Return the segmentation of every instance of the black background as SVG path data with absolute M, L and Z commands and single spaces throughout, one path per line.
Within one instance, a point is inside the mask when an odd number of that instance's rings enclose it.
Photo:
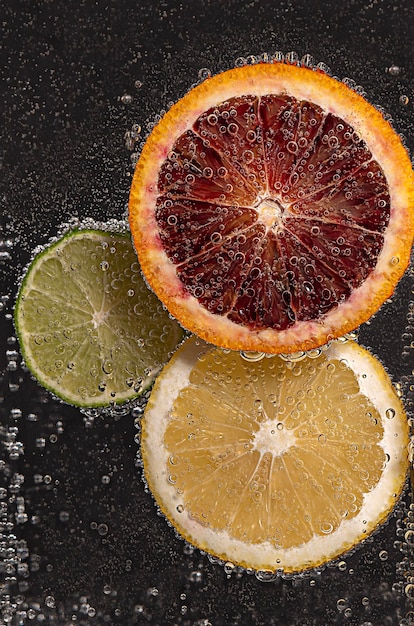
M 350 77 L 365 88 L 369 101 L 386 109 L 409 148 L 413 149 L 414 7 L 412 0 L 398 2 L 349 0 L 343 2 L 224 0 L 198 2 L 154 1 L 5 1 L 0 10 L 3 24 L 1 64 L 4 73 L 0 239 L 0 358 L 2 439 L 0 477 L 6 492 L 2 492 L 2 565 L 7 583 L 2 588 L 2 613 L 5 624 L 135 624 L 328 626 L 336 624 L 386 626 L 413 624 L 413 607 L 399 584 L 408 580 L 401 570 L 404 555 L 399 548 L 408 498 L 376 536 L 341 564 L 312 574 L 310 578 L 263 583 L 245 572 L 229 571 L 183 543 L 157 512 L 143 482 L 136 454 L 134 415 L 88 418 L 77 410 L 59 403 L 38 387 L 21 365 L 11 317 L 18 279 L 36 246 L 45 243 L 68 221 L 89 217 L 99 220 L 125 217 L 131 174 L 131 150 L 125 146 L 125 133 L 138 123 L 143 129 L 134 149 L 137 153 L 154 117 L 200 80 L 199 70 L 207 67 L 213 74 L 233 66 L 237 58 L 279 51 L 310 55 L 329 66 L 336 77 Z M 379 356 L 402 389 L 407 409 L 412 411 L 413 327 L 413 274 L 407 273 L 394 297 L 360 333 L 360 340 Z

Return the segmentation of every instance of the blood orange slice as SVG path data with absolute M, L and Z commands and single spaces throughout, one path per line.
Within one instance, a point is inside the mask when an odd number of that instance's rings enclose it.
M 409 157 L 397 134 L 379 111 L 349 87 L 317 70 L 280 63 L 238 67 L 207 80 L 193 89 L 166 113 L 147 139 L 136 169 L 130 195 L 130 225 L 141 266 L 151 287 L 171 312 L 185 327 L 210 342 L 223 347 L 272 353 L 308 350 L 352 330 L 368 319 L 391 294 L 408 263 L 413 237 L 414 178 Z

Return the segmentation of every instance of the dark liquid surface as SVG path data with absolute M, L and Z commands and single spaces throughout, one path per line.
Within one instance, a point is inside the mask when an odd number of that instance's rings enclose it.
M 268 585 L 245 572 L 211 563 L 207 556 L 183 543 L 159 515 L 142 481 L 134 422 L 140 411 L 121 416 L 85 416 L 78 409 L 59 403 L 33 381 L 22 363 L 11 317 L 19 278 L 35 246 L 55 235 L 61 224 L 77 216 L 105 220 L 124 217 L 131 179 L 130 150 L 124 146 L 124 133 L 138 122 L 143 130 L 133 146 L 137 154 L 146 132 L 146 122 L 172 101 L 177 101 L 198 77 L 199 68 L 208 67 L 213 73 L 233 67 L 238 56 L 296 49 L 300 57 L 308 53 L 330 65 L 337 76 L 348 76 L 364 86 L 371 101 L 385 108 L 413 150 L 412 79 L 414 73 L 412 0 L 384 3 L 361 0 L 319 2 L 315 0 L 214 2 L 160 0 L 150 3 L 120 0 L 105 3 L 21 2 L 6 0 L 2 5 L 4 41 L 2 67 L 5 74 L 0 226 L 0 333 L 1 439 L 0 456 L 1 502 L 2 564 L 6 567 L 1 589 L 1 621 L 13 624 L 141 625 L 152 624 L 190 626 L 321 626 L 350 625 L 397 626 L 412 621 L 412 602 L 405 591 L 413 557 L 412 547 L 405 540 L 409 522 L 408 494 L 390 522 L 367 544 L 332 567 L 295 581 L 281 579 Z M 413 275 L 407 272 L 393 298 L 359 333 L 359 340 L 381 358 L 402 393 L 407 408 L 413 416 Z M 409 97 L 408 105 L 399 104 L 403 94 Z

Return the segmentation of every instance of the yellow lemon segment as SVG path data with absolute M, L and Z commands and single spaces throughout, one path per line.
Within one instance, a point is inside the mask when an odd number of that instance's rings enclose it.
M 353 548 L 386 520 L 403 489 L 408 469 L 408 426 L 404 410 L 382 365 L 366 350 L 353 341 L 334 342 L 316 358 L 307 357 L 296 363 L 275 356 L 248 363 L 239 353 L 214 348 L 192 337 L 177 352 L 156 381 L 142 423 L 142 452 L 146 478 L 160 508 L 185 539 L 196 546 L 226 561 L 258 570 L 296 572 L 319 566 Z

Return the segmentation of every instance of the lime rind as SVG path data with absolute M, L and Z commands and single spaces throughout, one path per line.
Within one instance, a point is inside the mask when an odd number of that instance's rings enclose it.
M 14 310 L 14 320 L 24 362 L 34 378 L 57 398 L 80 407 L 89 408 L 123 404 L 140 396 L 151 384 L 184 336 L 184 331 L 168 314 L 155 296 L 146 288 L 128 232 L 82 228 L 67 232 L 44 249 L 39 249 L 27 269 L 21 282 Z

